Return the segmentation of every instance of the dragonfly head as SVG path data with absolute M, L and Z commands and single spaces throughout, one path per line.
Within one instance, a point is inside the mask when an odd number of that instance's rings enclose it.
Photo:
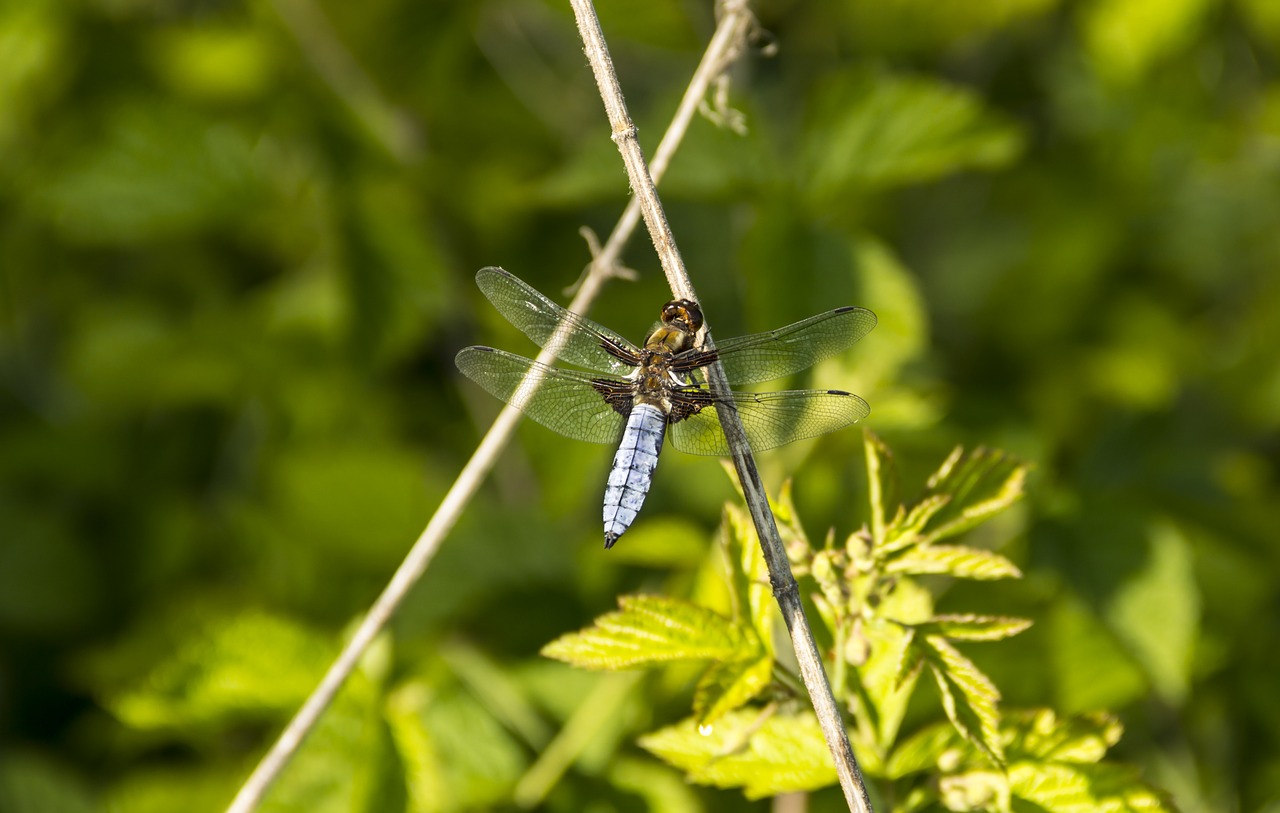
M 691 300 L 680 299 L 668 302 L 662 309 L 661 320 L 663 325 L 685 332 L 691 337 L 703 326 L 703 316 L 699 305 Z

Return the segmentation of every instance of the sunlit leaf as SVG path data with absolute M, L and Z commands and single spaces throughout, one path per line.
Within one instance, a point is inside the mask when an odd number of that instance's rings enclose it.
M 399 686 L 386 705 L 386 716 L 399 759 L 403 762 L 411 813 L 470 810 L 494 804 L 508 797 L 512 787 L 525 768 L 526 759 L 520 747 L 483 704 L 455 687 L 440 688 L 422 680 L 414 680 Z
M 668 813 L 703 813 L 705 807 L 695 791 L 678 772 L 667 766 L 645 757 L 620 757 L 611 764 L 608 774 L 609 783 L 622 791 L 633 793 L 642 797 L 650 810 Z
M 1192 41 L 1215 3 L 1211 0 L 1097 0 L 1081 7 L 1081 25 L 1087 50 L 1099 72 L 1108 79 L 1123 83 L 1137 81 L 1162 58 L 1185 46 Z
M 1099 762 L 1110 747 L 1118 742 L 1123 732 L 1123 727 L 1116 718 L 1108 714 L 1097 712 L 1060 718 L 1049 708 L 1006 715 L 1001 725 L 1008 744 L 1007 749 L 1011 761 L 1031 759 L 1037 760 L 1088 763 Z
M 1000 451 L 981 448 L 965 453 L 959 447 L 930 478 L 927 485 L 929 495 L 948 497 L 947 506 L 931 517 L 922 541 L 930 543 L 966 532 L 1009 507 L 1023 496 L 1028 466 Z
M 348 811 L 378 811 L 400 802 L 404 796 L 403 782 L 390 733 L 382 716 L 371 712 L 371 692 L 360 692 L 359 681 L 344 689 L 326 711 L 271 789 L 259 809 L 265 813 L 291 813 L 300 809 L 321 813 L 344 813 Z
M 1199 626 L 1200 602 L 1190 543 L 1178 528 L 1168 523 L 1157 523 L 1148 530 L 1148 561 L 1144 568 L 1124 583 L 1110 602 L 1106 616 L 1129 645 L 1128 650 L 1145 668 L 1157 690 L 1172 702 L 1182 700 L 1189 688 L 1194 650 Z
M 738 660 L 762 653 L 761 645 L 752 628 L 735 623 L 712 611 L 689 602 L 658 596 L 623 596 L 618 599 L 621 610 L 601 616 L 594 625 L 579 632 L 565 635 L 546 645 L 541 654 L 581 667 L 597 669 L 623 669 L 641 665 L 681 660 Z
M 965 741 L 952 725 L 945 723 L 938 723 L 919 731 L 897 744 L 885 764 L 885 777 L 891 779 L 898 779 L 913 773 L 937 770 L 939 761 L 947 751 Z
M 750 624 L 760 642 L 768 652 L 773 652 L 772 621 L 776 615 L 776 603 L 773 597 L 768 570 L 753 522 L 745 508 L 731 503 L 725 507 L 723 518 L 729 556 L 736 560 L 736 566 L 730 566 L 730 576 L 740 611 L 748 616 L 742 621 Z
M 940 635 L 953 640 L 972 641 L 992 641 L 1010 637 L 1019 633 L 1031 626 L 1031 621 L 1024 619 L 1007 617 L 969 615 L 938 615 L 928 622 L 917 626 L 917 633 L 929 635 Z
M 313 689 L 334 651 L 332 643 L 290 621 L 255 613 L 211 622 L 203 632 L 194 636 L 168 659 L 157 665 L 137 687 L 109 699 L 109 706 L 125 723 L 138 728 L 186 728 L 264 716 L 271 719 L 293 711 Z
M 873 540 L 878 544 L 884 543 L 888 518 L 896 511 L 899 504 L 898 485 L 898 477 L 892 453 L 886 444 L 876 435 L 868 429 L 864 429 L 863 434 L 871 514 L 871 530 Z
M 1048 609 L 1041 626 L 1051 643 L 1048 649 L 1050 667 L 1055 677 L 1055 705 L 1066 712 L 1077 712 L 1099 708 L 1115 707 L 1132 702 L 1150 692 L 1148 681 L 1129 650 L 1083 601 L 1071 596 L 1064 596 Z
M 864 760 L 877 758 L 886 753 L 896 738 L 919 674 L 919 651 L 909 644 L 914 633 L 902 624 L 877 618 L 868 620 L 859 630 L 868 646 L 868 658 L 856 670 L 854 735 L 860 742 Z M 904 581 L 891 594 L 882 608 L 887 616 L 922 621 L 932 613 L 932 598 L 928 591 L 918 585 Z
M 1011 810 L 1009 784 L 1007 778 L 999 771 L 985 770 L 972 770 L 944 775 L 938 782 L 938 794 L 943 806 L 948 810 L 959 811 L 981 810 L 1006 811 Z
M 913 547 L 900 556 L 895 556 L 886 563 L 884 572 L 911 575 L 935 574 L 980 580 L 989 580 L 1021 577 L 1021 571 L 1008 559 L 996 553 L 987 550 L 958 546 L 931 545 Z
M 1134 813 L 1141 811 L 1161 812 L 1174 810 L 1159 794 L 1144 784 L 1134 769 L 1114 764 L 1051 763 L 1019 762 L 1009 766 L 1008 781 L 1013 796 L 1036 805 L 1038 809 L 1062 813 Z
M 700 679 L 694 695 L 693 708 L 700 724 L 713 723 L 726 713 L 743 705 L 758 695 L 770 683 L 773 666 L 773 659 L 767 656 L 752 660 L 720 661 L 712 664 Z
M 951 499 L 949 495 L 930 495 L 909 508 L 899 506 L 897 512 L 886 528 L 883 544 L 876 549 L 879 554 L 891 554 L 896 551 L 919 545 L 925 540 L 922 534 L 925 527 L 936 514 L 947 506 Z
M 791 715 L 765 715 L 745 710 L 730 713 L 701 734 L 697 720 L 690 719 L 641 737 L 640 744 L 652 753 L 686 772 L 690 781 L 722 787 L 739 787 L 750 798 L 760 798 L 787 792 L 813 790 L 836 783 L 835 769 L 816 717 L 811 714 Z
M 998 734 L 999 715 L 997 705 L 1000 695 L 996 687 L 975 665 L 956 650 L 943 637 L 936 635 L 916 636 L 914 645 L 921 647 L 924 659 L 933 672 L 942 696 L 943 705 L 949 719 L 960 733 L 997 765 L 1004 765 L 1003 751 Z

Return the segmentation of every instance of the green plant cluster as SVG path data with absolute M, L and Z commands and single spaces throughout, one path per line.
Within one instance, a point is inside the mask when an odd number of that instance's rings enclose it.
M 879 326 L 852 351 L 783 386 L 840 388 L 863 396 L 906 484 L 922 483 L 955 446 L 1006 451 L 962 457 L 917 500 L 893 493 L 886 455 L 849 430 L 786 447 L 760 460 L 772 494 L 791 478 L 794 502 L 779 501 L 857 749 L 885 807 L 1131 808 L 1149 801 L 1134 788 L 1163 788 L 1155 803 L 1193 813 L 1275 811 L 1279 804 L 1280 470 L 1280 13 L 1274 0 L 848 0 L 824 3 L 761 0 L 758 29 L 691 126 L 660 187 L 673 230 L 717 338 L 769 329 L 848 303 L 875 310 Z M 608 233 L 630 195 L 567 4 L 554 0 L 8 0 L 0 5 L 0 812 L 223 810 L 397 567 L 498 409 L 454 371 L 453 356 L 471 343 L 535 352 L 474 290 L 475 269 L 499 264 L 557 298 L 590 259 L 579 228 Z M 611 451 L 524 425 L 402 609 L 263 806 L 274 811 L 761 810 L 753 795 L 829 782 L 751 564 L 722 554 L 746 537 L 716 462 L 665 452 L 641 520 L 611 552 L 600 551 L 599 506 Z M 598 2 L 641 144 L 651 153 L 716 25 L 711 1 Z M 713 648 L 645 673 L 583 670 L 538 654 L 542 646 L 638 597 L 617 613 L 686 608 Z M 638 340 L 670 295 L 642 233 L 624 255 L 639 281 L 611 283 L 589 316 Z M 792 778 L 730 776 L 752 729 Z M 1023 492 L 1017 460 L 1032 464 L 1023 499 L 964 532 L 965 513 Z M 810 791 L 811 811 L 841 810 L 838 791 Z M 689 742 L 718 748 L 719 759 L 678 755 Z M 801 544 L 798 516 L 832 540 Z M 1035 782 L 1064 791 L 1055 801 L 1033 795 Z
M 1121 735 L 1121 725 L 1111 716 L 1096 713 L 1060 719 L 1048 708 L 1001 714 L 998 687 L 952 644 L 1001 640 L 1025 631 L 1031 622 L 1013 617 L 934 612 L 934 596 L 921 577 L 988 580 L 1022 576 L 1015 564 L 991 550 L 941 542 L 968 532 L 1021 499 L 1027 468 L 1004 455 L 982 449 L 966 454 L 959 446 L 929 479 L 924 496 L 909 506 L 885 500 L 900 491 L 892 456 L 879 438 L 866 432 L 866 454 L 871 484 L 870 523 L 838 545 L 830 534 L 824 546 L 815 549 L 799 522 L 788 483 L 774 506 L 803 595 L 811 595 L 824 629 L 829 671 L 836 697 L 852 720 L 851 739 L 876 809 L 910 811 L 941 807 L 950 810 L 1168 810 L 1157 791 L 1143 785 L 1132 768 L 1100 760 Z M 614 670 L 679 662 L 709 662 L 693 694 L 693 717 L 641 737 L 641 745 L 697 782 L 739 789 L 755 799 L 834 785 L 837 777 L 814 713 L 806 704 L 799 678 L 775 649 L 780 621 L 754 529 L 743 507 L 727 504 L 718 557 L 726 566 L 728 616 L 692 601 L 656 596 L 624 596 L 619 611 L 599 617 L 591 627 L 556 639 L 542 653 L 584 668 Z M 937 683 L 940 722 L 916 722 L 914 735 L 903 736 L 902 723 L 925 667 Z

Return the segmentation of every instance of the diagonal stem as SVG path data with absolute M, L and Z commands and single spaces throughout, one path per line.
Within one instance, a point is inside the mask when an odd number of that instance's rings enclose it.
M 730 403 L 728 382 L 719 361 L 707 368 L 709 384 L 718 397 L 717 410 L 732 453 L 733 461 L 769 568 L 771 584 L 790 635 L 804 681 L 834 761 L 847 804 L 852 812 L 869 813 L 873 810 L 802 605 L 798 589 L 743 428 L 735 409 L 719 405 Z M 675 297 L 697 299 L 673 237 L 636 136 L 591 0 L 571 0 L 589 61 L 594 73 L 612 130 L 612 138 L 619 146 L 634 196 L 637 201 Z M 721 6 L 727 16 L 734 13 L 747 14 L 745 0 L 737 0 Z M 703 342 L 713 347 L 708 327 Z
M 274 783 L 349 677 L 366 650 L 399 607 L 411 588 L 420 580 L 443 541 L 509 441 L 521 414 L 509 405 L 504 408 L 455 481 L 399 568 L 320 682 L 238 792 L 226 813 L 250 813 L 258 807 L 270 786 Z M 744 13 L 724 16 L 657 151 L 653 177 L 658 179 L 681 141 L 689 123 L 712 82 L 733 57 L 746 34 L 750 18 Z M 598 295 L 638 221 L 639 202 L 633 197 L 599 255 L 593 259 L 590 272 L 568 308 L 583 314 Z M 545 350 L 538 360 L 548 364 L 555 358 Z

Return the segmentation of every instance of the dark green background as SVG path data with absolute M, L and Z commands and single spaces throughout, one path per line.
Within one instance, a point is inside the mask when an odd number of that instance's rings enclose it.
M 559 300 L 588 259 L 579 226 L 607 234 L 628 198 L 627 185 L 566 3 L 374 0 L 309 7 L 297 0 L 8 0 L 0 10 L 0 810 L 218 810 L 314 682 L 342 632 L 379 593 L 498 408 L 452 369 L 453 354 L 471 342 L 534 353 L 473 288 L 475 268 L 500 264 Z M 1280 75 L 1280 6 L 1269 0 L 1011 0 L 1000 2 L 762 2 L 762 34 L 732 74 L 731 104 L 745 115 L 745 137 L 697 119 L 662 188 L 673 230 L 718 336 L 774 327 L 844 303 L 873 307 L 882 325 L 846 357 L 819 367 L 814 383 L 859 391 L 874 407 L 867 424 L 896 448 L 911 491 L 954 443 L 996 445 L 1035 463 L 1029 501 L 988 537 L 1027 570 L 1025 581 L 948 592 L 941 607 L 1026 615 L 1038 623 L 1014 642 L 969 648 L 1002 687 L 1006 705 L 1116 710 L 1129 731 L 1113 756 L 1138 765 L 1186 811 L 1280 810 L 1280 544 Z M 609 452 L 525 425 L 401 614 L 356 708 L 397 707 L 412 686 L 441 766 L 440 810 L 502 805 L 537 751 L 512 736 L 464 663 L 489 663 L 493 684 L 519 686 L 551 735 L 594 679 L 539 661 L 537 648 L 636 590 L 686 592 L 731 487 L 715 462 L 668 454 L 639 525 L 609 554 L 600 549 L 599 504 Z M 600 13 L 644 148 L 653 150 L 714 26 L 709 2 L 604 1 Z M 690 810 L 746 806 L 734 792 L 688 791 L 629 742 L 687 712 L 688 681 L 650 682 L 552 793 L 549 809 L 641 810 L 666 788 Z M 810 533 L 854 531 L 865 515 L 859 432 L 848 431 L 765 458 L 770 484 L 792 475 Z M 403 809 L 406 766 L 364 747 L 328 776 L 348 791 L 278 800 L 276 809 Z M 626 254 L 642 281 L 612 283 L 591 316 L 639 339 L 668 295 L 643 234 Z M 456 756 L 482 740 L 490 748 L 471 763 Z M 630 787 L 609 764 L 641 771 Z

